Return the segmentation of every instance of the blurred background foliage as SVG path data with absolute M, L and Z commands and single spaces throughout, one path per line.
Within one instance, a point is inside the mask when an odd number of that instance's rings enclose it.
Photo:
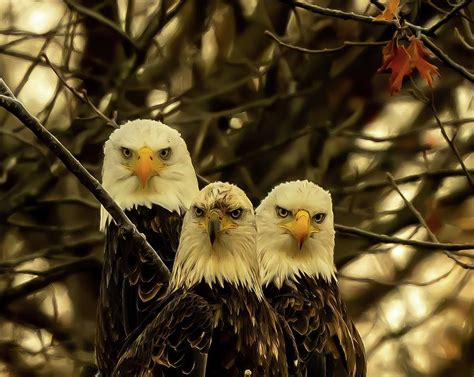
M 293 8 L 278 0 L 109 0 L 0 1 L 0 74 L 27 108 L 47 126 L 96 177 L 100 177 L 103 144 L 116 123 L 141 117 L 161 120 L 179 129 L 186 140 L 198 173 L 208 180 L 226 180 L 242 186 L 256 204 L 279 181 L 308 178 L 332 190 L 337 223 L 377 233 L 422 240 L 458 243 L 474 242 L 474 192 L 455 154 L 440 131 L 439 118 L 468 170 L 474 168 L 473 84 L 438 59 L 432 59 L 442 73 L 432 90 L 416 77 L 407 79 L 400 94 L 389 96 L 388 75 L 375 73 L 382 64 L 382 43 L 345 47 L 332 52 L 306 53 L 279 45 L 266 31 L 288 44 L 317 50 L 342 46 L 345 41 L 388 42 L 396 29 L 388 25 L 333 18 Z M 72 174 L 14 118 L 2 110 L 0 118 L 0 376 L 48 376 L 91 375 L 94 370 L 93 340 L 104 236 L 98 232 L 99 206 Z M 370 376 L 474 376 L 474 336 L 473 281 L 469 270 L 473 249 L 457 253 L 457 262 L 437 250 L 426 250 L 338 233 L 335 259 L 339 269 L 342 292 L 366 344 Z M 455 61 L 472 71 L 474 42 L 472 3 L 437 31 L 433 41 Z M 456 1 L 402 0 L 400 12 L 409 22 L 424 26 L 432 25 L 456 6 Z M 367 0 L 317 0 L 319 6 L 374 16 L 381 11 Z M 397 179 L 399 191 L 418 211 L 426 222 L 423 226 L 387 177 L 387 171 Z

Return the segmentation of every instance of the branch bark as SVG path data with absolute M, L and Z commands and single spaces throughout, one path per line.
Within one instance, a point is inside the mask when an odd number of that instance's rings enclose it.
M 426 178 L 440 179 L 444 178 L 453 177 L 466 176 L 466 171 L 459 169 L 455 170 L 449 169 L 440 169 L 442 170 L 429 171 L 417 174 L 410 175 L 403 177 L 398 178 L 394 178 L 395 183 L 400 184 L 408 183 L 417 181 Z M 389 186 L 389 182 L 384 180 L 380 181 L 366 183 L 362 183 L 351 186 L 330 189 L 331 192 L 339 194 L 353 194 L 361 192 L 366 192 L 384 188 Z M 474 174 L 474 169 L 470 169 L 467 171 Z
M 393 236 L 389 236 L 384 234 L 378 234 L 363 230 L 358 228 L 346 226 L 339 224 L 335 224 L 335 229 L 341 234 L 352 235 L 376 241 L 380 243 L 392 243 L 413 246 L 421 249 L 436 250 L 456 251 L 474 249 L 474 244 L 454 244 L 438 243 L 414 240 L 406 239 Z
M 9 304 L 13 301 L 20 298 L 25 297 L 47 286 L 52 283 L 60 280 L 74 273 L 89 270 L 92 268 L 96 268 L 100 266 L 98 260 L 90 259 L 84 259 L 64 265 L 52 268 L 44 272 L 44 274 L 18 286 L 16 286 L 5 291 L 0 295 L 0 306 L 5 306 Z
M 154 261 L 157 267 L 159 273 L 164 281 L 169 280 L 169 271 L 166 266 L 142 234 L 138 232 L 135 226 L 128 218 L 124 212 L 115 202 L 102 186 L 81 164 L 60 142 L 56 137 L 52 134 L 32 115 L 28 111 L 14 96 L 10 89 L 2 79 L 0 79 L 0 106 L 16 117 L 28 128 L 35 134 L 37 138 L 47 146 L 95 197 L 104 207 L 109 213 L 120 228 L 124 236 L 131 236 L 139 249 L 151 257 Z

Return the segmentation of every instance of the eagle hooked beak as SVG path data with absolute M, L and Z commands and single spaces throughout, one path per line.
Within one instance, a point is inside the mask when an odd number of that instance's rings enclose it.
M 221 216 L 219 212 L 219 211 L 214 209 L 210 211 L 208 218 L 208 233 L 211 244 L 212 245 L 213 245 L 216 239 L 217 235 L 221 230 Z
M 143 147 L 138 150 L 137 158 L 134 169 L 135 173 L 139 179 L 143 188 L 145 188 L 150 178 L 154 175 L 161 170 L 161 166 L 155 162 L 155 158 L 154 153 L 149 147 Z
M 308 212 L 304 210 L 299 210 L 296 214 L 295 218 L 287 224 L 283 225 L 284 228 L 288 230 L 293 237 L 294 237 L 298 244 L 299 249 L 301 250 L 306 239 L 313 233 L 320 231 L 311 225 L 311 220 L 310 216 Z

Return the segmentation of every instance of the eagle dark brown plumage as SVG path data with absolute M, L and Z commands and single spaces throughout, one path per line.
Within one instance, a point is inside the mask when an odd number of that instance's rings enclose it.
M 140 232 L 144 234 L 150 244 L 168 267 L 172 267 L 178 244 L 182 220 L 182 214 L 188 209 L 192 199 L 198 192 L 197 178 L 185 143 L 178 132 L 160 122 L 139 119 L 124 124 L 111 134 L 104 147 L 104 158 L 102 184 L 116 202 L 121 206 Z M 131 238 L 121 233 L 104 208 L 101 208 L 101 229 L 106 232 L 105 252 L 100 291 L 96 337 L 96 357 L 99 370 L 103 376 L 110 376 L 118 360 L 118 355 L 128 335 L 132 334 L 165 292 L 168 282 L 159 274 L 155 258 L 138 253 Z
M 177 376 L 190 375 L 205 376 L 214 377 L 220 376 L 235 377 L 246 376 L 246 371 L 250 371 L 254 377 L 288 376 L 288 367 L 286 359 L 286 348 L 294 345 L 286 346 L 283 330 L 280 324 L 280 320 L 266 301 L 258 300 L 254 292 L 227 284 L 222 287 L 211 287 L 206 283 L 201 283 L 187 291 L 175 292 L 167 305 L 162 309 L 158 310 L 158 314 L 126 349 L 121 357 L 114 374 L 118 376 L 146 376 L 148 372 L 158 376 Z
M 347 313 L 346 307 L 340 296 L 338 285 L 335 280 L 328 282 L 324 279 L 303 275 L 295 281 L 285 283 L 278 289 L 273 283 L 264 288 L 265 295 L 274 308 L 285 318 L 293 332 L 302 363 L 303 373 L 308 376 L 347 377 L 362 377 L 366 375 L 365 354 L 363 343 L 361 337 Z
M 115 366 L 119 352 L 126 338 L 140 323 L 147 315 L 152 307 L 166 291 L 167 283 L 156 273 L 157 269 L 152 259 L 137 252 L 132 240 L 121 235 L 117 226 L 112 222 L 106 229 L 106 242 L 103 268 L 100 289 L 100 296 L 97 324 L 96 339 L 96 356 L 99 367 L 103 374 L 109 375 Z M 130 219 L 145 236 L 151 245 L 165 263 L 171 270 L 178 244 L 182 220 L 182 216 L 155 205 L 151 208 L 139 207 L 126 212 Z
M 114 374 L 124 376 L 178 376 L 261 377 L 298 375 L 296 365 L 298 354 L 291 331 L 281 317 L 265 300 L 260 283 L 257 257 L 255 217 L 251 203 L 242 190 L 233 185 L 219 182 L 209 185 L 201 191 L 195 202 L 184 218 L 179 247 L 171 276 L 168 295 L 127 340 Z
M 300 355 L 302 375 L 310 377 L 364 377 L 366 373 L 366 364 L 364 346 L 361 338 L 347 312 L 346 306 L 341 297 L 335 275 L 336 271 L 333 260 L 335 236 L 331 197 L 329 193 L 310 181 L 294 181 L 278 185 L 270 192 L 257 209 L 258 247 L 265 296 L 276 310 L 287 322 L 292 331 Z

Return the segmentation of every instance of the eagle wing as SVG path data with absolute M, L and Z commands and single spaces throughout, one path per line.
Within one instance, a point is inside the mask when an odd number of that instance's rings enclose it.
M 132 332 L 147 315 L 153 306 L 163 295 L 167 287 L 167 282 L 163 280 L 157 272 L 157 267 L 153 258 L 139 253 L 131 237 L 123 235 L 112 221 L 107 227 L 104 263 L 101 282 L 98 315 L 98 324 L 96 336 L 96 352 L 97 362 L 100 370 L 109 373 L 115 365 L 120 350 L 127 335 Z M 155 205 L 151 208 L 138 207 L 126 212 L 139 231 L 144 235 L 163 261 L 171 268 L 178 245 L 183 216 Z
M 336 285 L 329 295 L 326 326 L 327 330 L 323 351 L 326 355 L 325 359 L 327 376 L 333 376 L 366 377 L 366 361 L 364 345 L 359 333 L 350 317 L 348 316 L 346 306 L 341 298 Z
M 161 376 L 205 376 L 207 355 L 211 344 L 213 325 L 213 309 L 204 298 L 193 293 L 188 292 L 183 294 L 178 293 L 158 312 L 134 339 L 128 339 L 113 374 L 115 376 L 144 376 L 150 374 Z M 154 316 L 150 313 L 149 318 Z
M 311 292 L 311 297 L 298 291 L 293 291 L 279 295 L 277 299 L 272 300 L 275 308 L 286 320 L 292 330 L 298 349 L 300 358 L 306 370 L 307 376 L 336 377 L 362 377 L 366 375 L 366 366 L 364 346 L 361 337 L 347 313 L 346 307 L 339 294 L 337 283 L 331 284 L 312 284 L 307 292 Z
M 310 359 L 319 358 L 319 352 L 316 351 L 321 348 L 321 342 L 326 336 L 326 329 L 321 322 L 321 314 L 314 302 L 298 292 L 296 291 L 286 294 L 280 295 L 273 299 L 273 304 L 277 312 L 283 316 L 291 329 L 295 342 L 297 346 L 300 360 L 303 369 L 309 364 Z M 312 360 L 313 365 L 316 360 Z
M 148 256 L 138 253 L 131 239 L 125 239 L 122 250 L 124 254 L 118 257 L 119 267 L 116 271 L 119 280 L 122 280 L 122 310 L 124 314 L 124 324 L 127 334 L 134 330 L 146 316 L 155 302 L 165 294 L 168 283 L 159 275 L 155 260 Z M 181 230 L 183 217 L 175 212 L 171 212 L 161 207 L 155 205 L 151 209 L 140 207 L 126 213 L 139 231 L 144 234 L 147 240 L 167 266 L 171 270 L 179 243 L 179 238 Z

